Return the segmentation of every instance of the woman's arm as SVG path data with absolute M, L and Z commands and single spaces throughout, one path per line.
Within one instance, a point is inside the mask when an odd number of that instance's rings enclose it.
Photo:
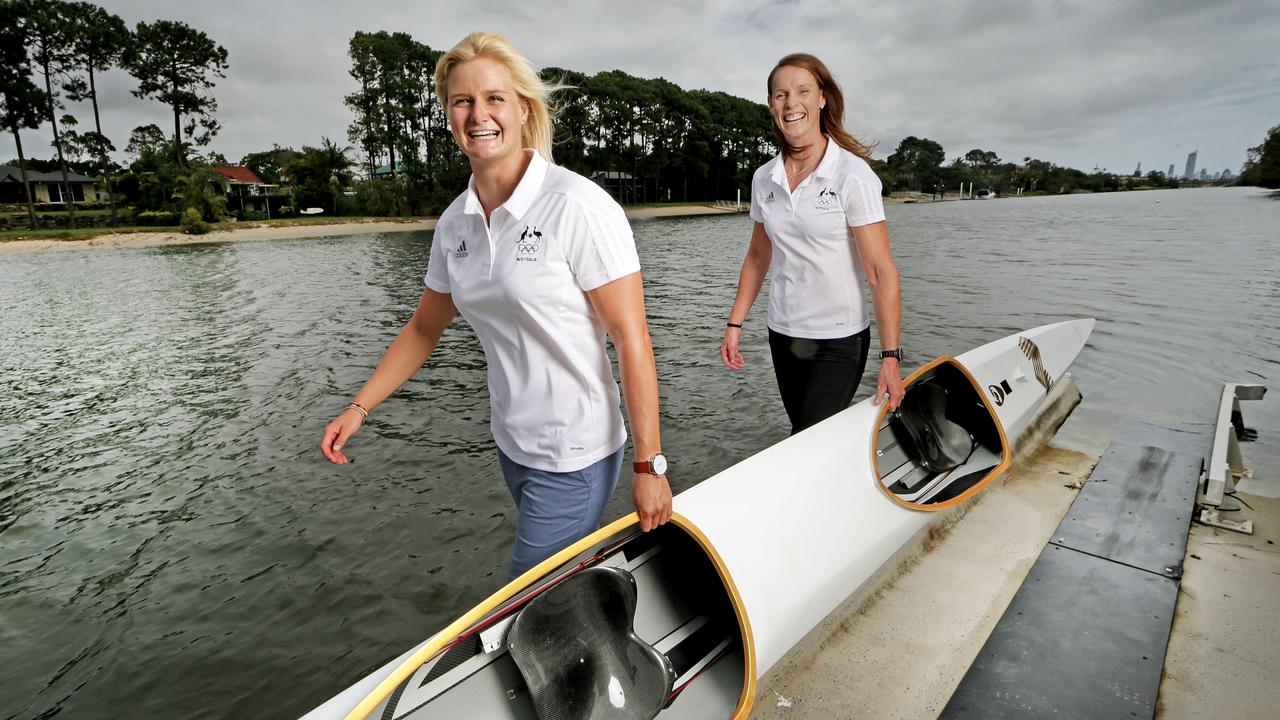
M 637 461 L 644 461 L 661 452 L 659 421 L 659 394 L 656 367 L 645 311 L 642 280 L 639 271 L 605 284 L 587 293 L 594 310 L 602 322 L 616 349 L 626 407 Z M 632 496 L 643 532 L 669 521 L 672 511 L 672 494 L 666 477 L 633 473 Z
M 424 290 L 415 313 L 388 348 L 376 369 L 356 396 L 354 401 L 369 412 L 420 369 L 433 352 L 443 332 L 457 314 L 451 295 L 437 292 L 428 288 Z M 356 410 L 348 408 L 327 425 L 322 436 L 321 449 L 326 458 L 337 464 L 345 464 L 350 461 L 341 450 L 347 439 L 358 432 L 363 423 L 364 415 Z
M 772 245 L 762 223 L 755 222 L 748 250 L 742 265 L 734 304 L 729 315 L 729 322 L 741 325 L 745 320 L 762 286 L 772 260 Z M 739 343 L 742 332 L 742 328 L 726 327 L 721 349 L 722 362 L 731 369 L 742 369 L 745 364 L 739 350 Z
M 852 228 L 854 243 L 866 274 L 872 295 L 877 327 L 882 349 L 896 349 L 900 345 L 901 305 L 899 276 L 892 256 L 886 222 L 879 222 Z M 879 404 L 887 391 L 890 409 L 896 409 L 904 396 L 904 391 L 899 360 L 893 358 L 882 358 L 873 404 Z

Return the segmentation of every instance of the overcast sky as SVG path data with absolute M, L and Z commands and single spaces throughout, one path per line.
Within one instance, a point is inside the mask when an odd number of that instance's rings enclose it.
M 1269 128 L 1280 123 L 1280 1 L 1271 0 L 737 0 L 615 2 L 568 0 L 438 1 L 232 0 L 202 3 L 149 0 L 104 0 L 98 3 L 133 26 L 139 21 L 180 20 L 203 31 L 228 50 L 230 70 L 214 89 L 222 130 L 210 147 L 234 162 L 247 153 L 279 146 L 317 145 L 323 135 L 345 145 L 352 116 L 342 99 L 354 89 L 346 51 L 354 31 L 403 31 L 435 49 L 447 49 L 473 29 L 506 34 L 538 66 L 552 65 L 589 73 L 616 68 L 639 77 L 663 77 L 687 89 L 706 88 L 764 101 L 764 80 L 778 57 L 791 52 L 811 52 L 826 61 L 847 95 L 846 127 L 878 145 L 875 157 L 886 158 L 902 138 L 912 134 L 940 142 L 950 160 L 978 147 L 1013 162 L 1029 156 L 1088 171 L 1095 167 L 1117 172 L 1182 169 L 1188 152 L 1199 147 L 1198 167 L 1239 172 L 1248 148 L 1260 144 Z M 133 98 L 134 79 L 115 69 L 98 81 L 105 133 L 122 149 L 134 127 L 152 122 L 171 133 L 172 115 L 158 102 Z M 48 125 L 22 135 L 26 154 L 50 158 Z M 0 138 L 0 162 L 16 156 L 11 134 Z M 89 108 L 72 107 L 84 130 L 93 128 Z

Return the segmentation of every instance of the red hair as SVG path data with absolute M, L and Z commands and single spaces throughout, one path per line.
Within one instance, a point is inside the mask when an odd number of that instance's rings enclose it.
M 795 67 L 809 71 L 816 79 L 825 100 L 825 105 L 820 112 L 820 130 L 840 146 L 861 158 L 869 161 L 874 144 L 868 145 L 855 138 L 844 129 L 843 121 L 844 109 L 844 100 L 842 91 L 825 64 L 815 56 L 805 53 L 793 53 L 780 59 L 769 75 L 767 91 L 771 96 L 773 87 L 772 82 L 777 71 L 783 67 Z M 775 138 L 779 148 L 789 154 L 797 149 L 789 144 L 775 120 L 773 127 Z

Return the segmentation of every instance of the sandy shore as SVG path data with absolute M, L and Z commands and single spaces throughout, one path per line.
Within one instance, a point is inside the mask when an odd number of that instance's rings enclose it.
M 202 235 L 187 235 L 175 230 L 126 233 L 108 233 L 84 240 L 17 240 L 0 243 L 0 255 L 39 252 L 147 247 L 317 237 L 327 237 L 359 234 L 432 230 L 436 222 L 434 218 L 402 221 L 359 221 L 324 224 L 283 226 L 249 223 L 231 230 L 221 230 Z M 628 219 L 638 220 L 651 218 L 716 214 L 734 214 L 734 210 L 702 205 L 672 205 L 674 206 L 626 208 Z

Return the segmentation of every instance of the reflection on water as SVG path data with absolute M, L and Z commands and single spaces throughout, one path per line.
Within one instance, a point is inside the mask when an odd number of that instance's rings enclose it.
M 316 449 L 319 430 L 357 389 L 417 302 L 430 235 L 407 233 L 342 238 L 0 257 L 0 717 L 296 716 L 433 631 L 499 585 L 515 521 L 488 434 L 483 355 L 469 330 L 459 323 L 446 334 L 428 370 L 383 405 L 348 449 L 356 462 L 344 468 L 327 465 Z M 909 368 L 1033 325 L 1085 315 L 1100 320 L 1074 371 L 1086 398 L 1059 441 L 1098 451 L 1110 431 L 1135 419 L 1207 421 L 1224 380 L 1273 382 L 1280 310 L 1279 204 L 1252 190 L 1210 189 L 889 207 L 892 238 L 904 283 L 904 340 Z M 764 329 L 764 297 L 746 323 L 744 372 L 722 369 L 716 353 L 751 223 L 738 216 L 636 222 L 663 395 L 664 443 L 679 491 L 785 436 L 787 422 L 774 388 Z M 1255 466 L 1280 470 L 1280 388 L 1246 411 L 1264 437 L 1245 451 Z M 620 491 L 605 514 L 626 512 L 627 494 Z M 859 396 L 873 387 L 873 362 Z

